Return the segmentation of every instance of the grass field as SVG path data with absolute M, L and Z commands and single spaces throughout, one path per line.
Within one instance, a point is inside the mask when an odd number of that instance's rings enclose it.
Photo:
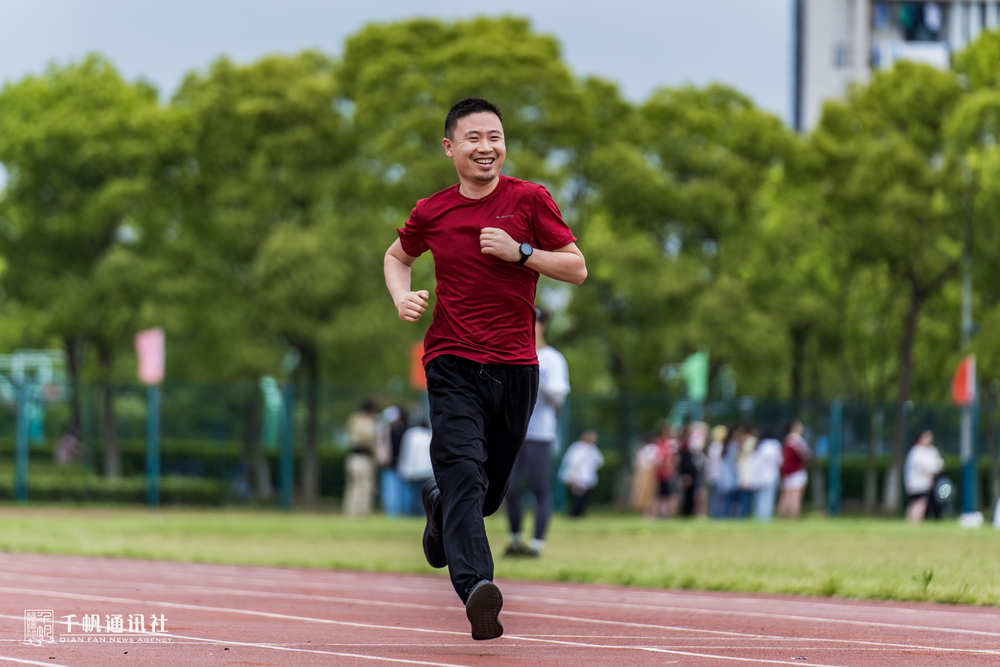
M 510 560 L 501 556 L 506 540 L 506 521 L 498 515 L 486 520 L 500 578 L 592 582 L 664 588 L 783 593 L 862 598 L 1000 605 L 1000 532 L 989 528 L 963 530 L 952 522 L 911 526 L 899 521 L 860 519 L 810 519 L 761 525 L 754 522 L 648 521 L 625 515 L 597 514 L 577 523 L 557 515 L 552 524 L 543 558 L 536 560 Z M 420 547 L 423 519 L 346 518 L 339 515 L 299 512 L 164 510 L 0 506 L 0 550 L 221 563 L 444 574 L 427 566 Z

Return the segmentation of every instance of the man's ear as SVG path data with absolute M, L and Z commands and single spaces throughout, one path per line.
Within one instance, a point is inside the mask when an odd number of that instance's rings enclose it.
M 452 151 L 452 143 L 449 138 L 445 137 L 442 141 L 442 145 L 447 157 L 451 158 L 455 157 Z

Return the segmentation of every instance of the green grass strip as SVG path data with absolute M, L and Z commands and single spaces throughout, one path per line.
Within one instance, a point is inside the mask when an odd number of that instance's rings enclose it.
M 514 560 L 501 556 L 507 540 L 507 521 L 500 515 L 486 520 L 499 578 L 600 583 L 660 588 L 779 593 L 890 600 L 930 601 L 1000 606 L 1000 532 L 991 528 L 961 529 L 953 521 L 912 526 L 900 521 L 869 519 L 809 519 L 768 523 L 694 520 L 648 521 L 628 515 L 596 514 L 578 522 L 555 516 L 542 559 Z M 226 510 L 65 507 L 21 507 L 0 505 L 0 550 L 233 564 L 444 574 L 427 566 L 421 551 L 422 518 L 396 519 L 379 516 L 351 520 L 338 514 L 230 509 Z

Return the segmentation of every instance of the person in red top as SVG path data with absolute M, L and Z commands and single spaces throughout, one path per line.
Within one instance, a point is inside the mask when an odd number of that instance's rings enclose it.
M 791 421 L 783 448 L 783 461 L 781 471 L 781 493 L 775 513 L 780 517 L 795 518 L 800 515 L 803 496 L 808 479 L 806 463 L 811 457 L 812 453 L 802 434 L 804 425 L 798 419 Z
M 432 567 L 448 567 L 452 584 L 465 605 L 474 640 L 501 637 L 503 630 L 499 617 L 503 601 L 499 588 L 493 582 L 494 566 L 483 519 L 497 511 L 505 495 L 514 462 L 523 443 L 537 393 L 538 371 L 534 332 L 536 286 L 539 274 L 578 285 L 587 277 L 585 261 L 549 192 L 542 186 L 499 174 L 506 154 L 501 111 L 483 98 L 467 98 L 453 105 L 445 121 L 444 152 L 456 167 L 459 183 L 418 202 L 384 258 L 385 281 L 402 320 L 415 323 L 428 309 L 429 292 L 411 288 L 411 265 L 429 249 L 435 263 L 436 303 L 424 344 L 424 359 L 432 427 L 431 458 L 435 477 L 423 489 L 422 498 L 427 518 L 422 547 Z
M 674 426 L 668 423 L 662 426 L 657 442 L 658 466 L 658 477 L 659 483 L 658 492 L 657 517 L 670 517 L 675 514 L 678 503 L 674 494 L 675 480 L 678 464 L 678 444 Z

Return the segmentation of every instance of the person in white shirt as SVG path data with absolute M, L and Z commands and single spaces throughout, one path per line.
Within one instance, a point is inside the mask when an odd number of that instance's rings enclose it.
M 750 456 L 749 465 L 750 486 L 753 490 L 753 506 L 754 516 L 760 521 L 769 521 L 773 515 L 783 456 L 781 443 L 769 432 L 765 431 L 762 438 Z
M 717 425 L 711 429 L 711 441 L 707 449 L 705 478 L 709 499 L 709 513 L 711 517 L 716 518 L 723 516 L 723 503 L 726 490 L 721 487 L 723 476 L 723 458 L 728 431 L 727 426 Z
M 406 484 L 406 499 L 405 514 L 418 516 L 423 510 L 421 500 L 421 490 L 426 481 L 433 478 L 433 472 L 430 451 L 432 433 L 427 416 L 421 412 L 415 415 L 412 421 L 412 426 L 403 433 L 397 464 L 397 472 L 402 484 Z
M 536 308 L 535 338 L 539 369 L 539 384 L 537 398 L 528 426 L 525 442 L 515 461 L 505 499 L 510 526 L 511 540 L 505 551 L 505 556 L 520 557 L 538 557 L 541 553 L 552 508 L 550 469 L 553 447 L 557 434 L 557 416 L 570 390 L 567 364 L 563 355 L 546 343 L 545 336 L 552 315 L 547 310 Z M 523 510 L 520 491 L 527 475 L 529 488 L 536 501 L 534 537 L 529 544 L 525 543 L 522 528 Z
M 572 503 L 569 515 L 575 518 L 581 518 L 588 502 L 591 490 L 596 487 L 598 479 L 597 472 L 606 463 L 597 445 L 597 432 L 591 428 L 582 433 L 578 441 L 574 442 L 567 450 L 563 458 L 559 473 L 559 479 L 569 487 Z
M 943 470 L 944 464 L 943 459 L 933 443 L 933 433 L 928 429 L 922 433 L 909 452 L 905 464 L 904 481 L 909 500 L 906 514 L 907 520 L 913 523 L 918 523 L 922 521 L 933 498 L 935 477 Z

